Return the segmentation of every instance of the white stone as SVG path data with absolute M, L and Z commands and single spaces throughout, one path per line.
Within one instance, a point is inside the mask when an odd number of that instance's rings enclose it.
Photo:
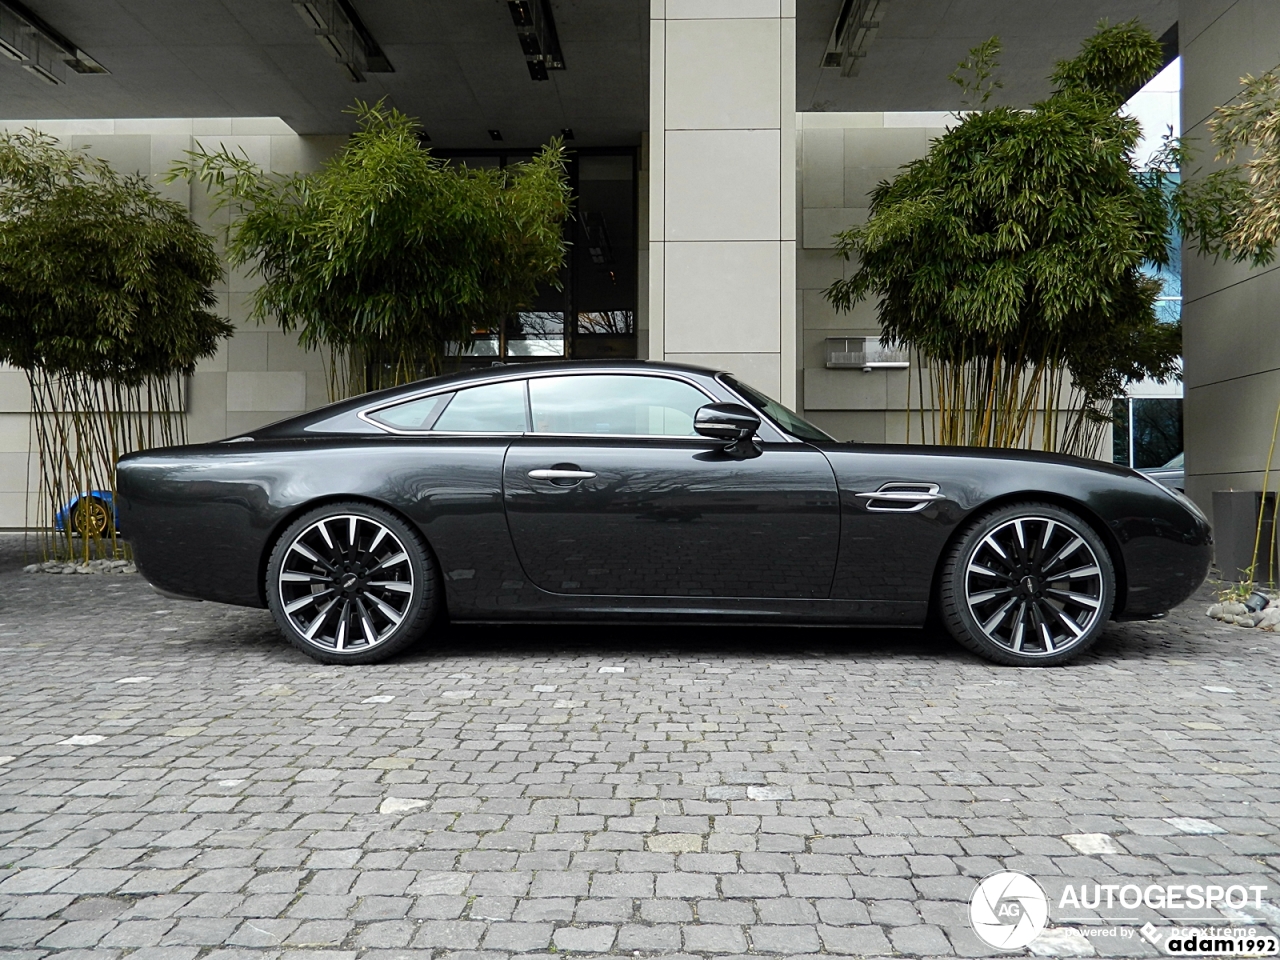
M 703 841 L 701 836 L 695 834 L 674 833 L 670 834 L 660 834 L 648 837 L 645 842 L 649 850 L 653 852 L 670 853 L 694 853 L 701 852 Z
M 519 732 L 527 730 L 527 724 L 523 723 L 503 723 L 495 725 L 495 732 Z
M 389 703 L 396 698 L 392 695 L 373 695 L 361 701 L 363 703 Z
M 617 666 L 606 666 L 599 668 L 598 673 L 625 673 L 625 667 Z
M 410 895 L 426 896 L 431 895 L 460 895 L 466 890 L 472 879 L 472 875 L 468 873 L 455 873 L 447 872 L 433 873 L 422 872 L 406 891 Z
M 107 738 L 101 735 L 76 735 L 63 740 L 59 741 L 59 745 L 70 745 L 74 746 L 83 745 L 90 745 L 98 743 Z
M 1095 951 L 1087 938 L 1075 928 L 1048 928 L 1027 947 L 1034 956 L 1095 956 Z
M 1215 693 L 1228 694 L 1233 694 L 1237 692 L 1232 688 L 1221 686 L 1206 685 L 1201 688 L 1207 691 Z
M 460 699 L 468 699 L 476 696 L 476 691 L 472 690 L 455 690 L 444 691 L 442 695 L 447 698 Z
M 218 786 L 229 787 L 237 786 L 246 782 L 244 779 L 227 779 L 225 780 L 218 781 Z
M 544 692 L 548 693 L 556 691 L 557 687 L 553 685 L 534 685 L 532 689 L 535 692 Z
M 7 764 L 17 758 L 13 756 L 0 756 L 0 766 Z
M 147 676 L 133 676 L 118 679 L 115 683 L 126 684 L 134 684 L 148 682 L 154 678 Z
M 421 799 L 389 797 L 383 800 L 379 808 L 379 814 L 401 814 L 420 809 L 428 805 L 428 801 Z
M 777 785 L 766 785 L 762 786 L 747 786 L 747 793 L 748 799 L 760 801 L 767 801 L 790 800 L 792 796 L 791 788 Z
M 1199 835 L 1222 834 L 1228 833 L 1225 829 L 1209 821 L 1200 818 L 1180 817 L 1170 817 L 1163 820 L 1183 833 Z
M 1082 854 L 1091 856 L 1111 854 L 1119 854 L 1124 852 L 1110 835 L 1099 833 L 1086 834 L 1064 835 L 1064 840 Z

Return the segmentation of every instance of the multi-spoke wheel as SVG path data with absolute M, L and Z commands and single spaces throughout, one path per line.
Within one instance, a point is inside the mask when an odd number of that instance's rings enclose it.
M 1115 595 L 1115 576 L 1109 553 L 1094 530 L 1079 517 L 1054 505 L 1022 503 L 995 510 L 974 521 L 949 552 L 942 568 L 939 595 L 942 616 L 952 634 L 965 646 L 988 659 L 1004 664 L 1047 665 L 1062 663 L 1080 654 L 1096 640 L 1110 615 Z
M 434 564 L 419 535 L 391 513 L 362 503 L 329 505 L 299 518 L 279 539 L 268 564 L 268 603 L 279 625 L 293 643 L 315 659 L 331 663 L 371 663 L 393 656 L 423 635 L 434 615 L 438 592 Z
M 112 512 L 101 498 L 94 496 L 82 496 L 72 509 L 72 529 L 82 537 L 106 537 L 109 533 L 109 526 L 113 521 Z

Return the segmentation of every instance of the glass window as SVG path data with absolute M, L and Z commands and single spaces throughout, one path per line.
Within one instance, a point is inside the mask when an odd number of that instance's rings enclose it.
M 530 399 L 535 433 L 696 437 L 693 425 L 695 410 L 711 401 L 699 390 L 683 382 L 661 377 L 617 375 L 571 375 L 530 379 Z
M 453 394 L 441 394 L 412 400 L 371 413 L 370 418 L 398 430 L 418 431 L 430 429 L 435 418 Z
M 832 441 L 833 438 L 786 407 L 732 377 L 724 376 L 725 381 L 735 390 L 764 412 L 787 433 L 804 440 L 821 441 Z
M 433 429 L 439 431 L 489 433 L 523 433 L 526 429 L 526 414 L 524 381 L 506 381 L 459 390 L 436 422 Z

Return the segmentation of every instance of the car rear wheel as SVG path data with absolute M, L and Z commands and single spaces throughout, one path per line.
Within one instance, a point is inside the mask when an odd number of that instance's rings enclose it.
M 1046 666 L 1064 663 L 1083 653 L 1098 639 L 1108 620 L 1115 600 L 1115 572 L 1108 552 L 1094 529 L 1076 514 L 1050 504 L 1018 503 L 995 509 L 974 520 L 944 558 L 939 585 L 939 608 L 944 623 L 958 642 L 988 660 L 1005 665 Z
M 439 579 L 436 565 L 422 537 L 394 514 L 368 504 L 351 502 L 326 505 L 299 518 L 282 534 L 269 559 L 266 585 L 269 608 L 290 642 L 315 660 L 326 663 L 364 664 L 382 661 L 408 648 L 426 634 L 436 616 L 439 603 Z

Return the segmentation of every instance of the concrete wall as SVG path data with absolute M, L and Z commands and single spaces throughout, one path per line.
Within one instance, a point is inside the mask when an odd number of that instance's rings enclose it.
M 1280 265 L 1257 270 L 1226 263 L 1213 263 L 1187 248 L 1183 261 L 1184 380 L 1184 421 L 1188 494 L 1210 512 L 1213 490 L 1260 490 L 1277 404 L 1280 400 L 1280 328 L 1277 324 L 1277 305 L 1280 301 Z M 1215 109 L 1239 93 L 1239 78 L 1246 73 L 1259 74 L 1280 63 L 1280 5 L 1270 0 L 1182 0 L 1180 7 L 1180 37 L 1183 66 L 1182 113 L 1185 136 L 1193 138 L 1204 162 L 1212 159 L 1206 124 Z
M 649 248 L 648 357 L 727 368 L 788 405 L 796 400 L 795 242 L 795 0 L 651 0 L 650 129 L 648 143 Z
M 927 153 L 930 139 L 942 135 L 949 113 L 799 113 L 797 120 L 798 175 L 797 192 L 801 228 L 797 262 L 797 309 L 800 320 L 801 405 L 806 416 L 838 438 L 868 442 L 904 442 L 907 438 L 908 390 L 913 410 L 920 409 L 917 371 L 826 369 L 825 338 L 841 336 L 879 336 L 875 302 L 863 302 L 851 313 L 837 313 L 821 294 L 835 280 L 852 274 L 857 264 L 836 257 L 834 234 L 867 219 L 870 192 L 879 181 L 892 178 L 902 165 Z M 911 440 L 921 441 L 918 418 L 912 417 Z
M 194 442 L 213 440 L 248 430 L 326 402 L 326 375 L 321 355 L 300 349 L 294 336 L 249 321 L 250 295 L 258 282 L 241 271 L 229 270 L 217 288 L 218 312 L 234 321 L 238 331 L 213 357 L 201 363 L 190 381 L 187 402 L 189 438 Z M 118 171 L 149 174 L 161 193 L 188 206 L 196 220 L 211 233 L 220 250 L 229 212 L 214 213 L 206 190 L 180 182 L 164 184 L 161 178 L 184 151 L 199 145 L 212 151 L 222 144 L 245 153 L 263 168 L 282 173 L 313 170 L 342 144 L 343 137 L 301 137 L 277 118 L 202 119 L 11 122 L 0 127 L 14 130 L 32 126 L 57 138 L 64 144 L 105 159 Z M 0 528 L 22 527 L 35 513 L 34 496 L 28 504 L 29 391 L 22 371 L 0 368 Z

